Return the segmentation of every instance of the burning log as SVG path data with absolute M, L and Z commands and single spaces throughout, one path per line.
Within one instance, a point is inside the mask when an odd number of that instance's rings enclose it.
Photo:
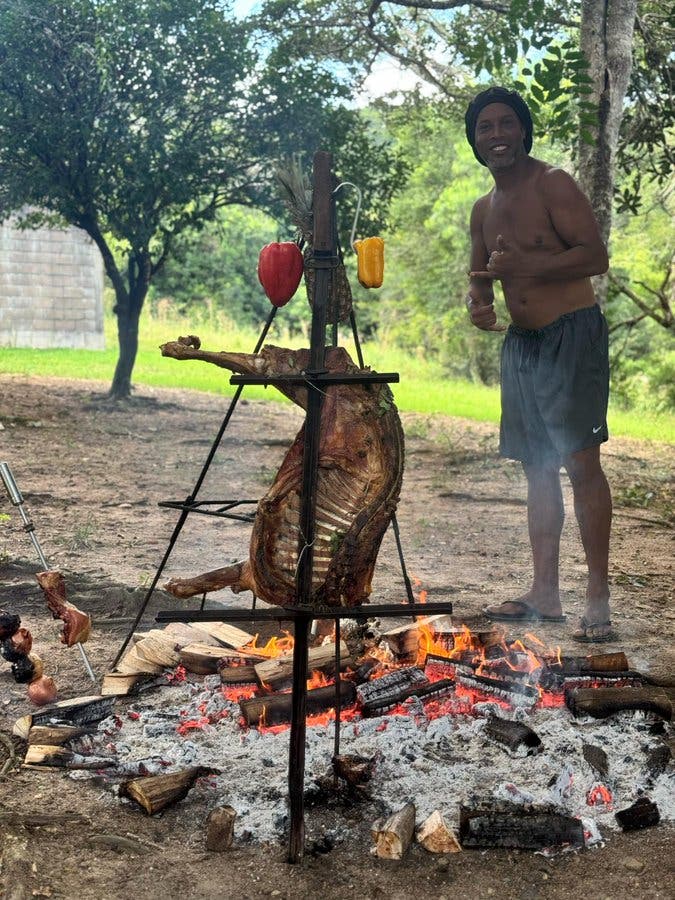
M 380 638 L 385 641 L 397 658 L 403 660 L 408 659 L 413 660 L 417 657 L 420 641 L 422 635 L 421 626 L 425 626 L 435 635 L 440 634 L 441 630 L 447 635 L 448 649 L 452 649 L 453 644 L 452 631 L 452 622 L 449 615 L 437 615 L 420 619 L 391 629 L 381 634 Z
M 361 685 L 357 689 L 357 696 L 364 716 L 371 715 L 379 715 L 393 708 L 419 690 L 429 686 L 430 682 L 419 667 L 408 667 L 394 670 L 378 678 L 374 679 Z
M 487 736 L 506 746 L 510 751 L 515 752 L 521 747 L 527 748 L 527 755 L 532 755 L 540 751 L 542 742 L 536 732 L 524 723 L 508 720 L 493 714 L 487 722 L 484 730 Z
M 501 804 L 497 806 L 484 805 L 476 808 L 460 807 L 459 841 L 464 848 L 499 848 L 539 850 L 550 847 L 561 846 L 584 847 L 583 825 L 579 819 L 563 815 L 550 808 L 526 808 L 510 804 Z
M 432 853 L 448 853 L 461 852 L 461 847 L 454 833 L 439 810 L 435 810 L 422 824 L 417 831 L 416 840 L 428 851 Z
M 574 657 L 562 656 L 560 661 L 563 674 L 581 674 L 595 672 L 625 671 L 629 670 L 628 660 L 624 652 L 589 655 L 584 657 Z
M 153 815 L 170 805 L 184 798 L 192 787 L 197 778 L 210 774 L 214 770 L 200 766 L 195 766 L 173 773 L 138 778 L 123 782 L 120 786 L 120 795 L 131 799 L 138 803 L 149 815 Z
M 96 723 L 108 717 L 111 713 L 115 697 L 106 697 L 99 695 L 91 695 L 58 702 L 37 712 L 22 717 L 15 722 L 13 733 L 26 741 L 32 727 L 36 726 L 59 725 L 84 726 Z
M 641 797 L 631 806 L 616 813 L 615 818 L 623 831 L 627 831 L 638 830 L 658 824 L 660 820 L 660 815 L 657 804 L 645 797 Z
M 402 809 L 386 819 L 376 820 L 371 827 L 371 835 L 375 844 L 373 851 L 379 858 L 400 860 L 411 845 L 415 829 L 416 809 L 412 802 L 408 802 Z
M 221 683 L 225 685 L 254 684 L 258 684 L 255 667 L 248 665 L 240 665 L 236 666 L 226 665 L 219 668 Z
M 381 542 L 398 502 L 403 472 L 403 432 L 390 390 L 385 384 L 350 383 L 324 385 L 316 498 L 316 526 L 313 548 L 312 604 L 319 606 L 354 606 L 368 601 L 374 567 Z M 303 427 L 290 448 L 267 495 L 258 503 L 247 560 L 191 579 L 173 579 L 164 587 L 177 597 L 184 598 L 230 586 L 235 593 L 249 589 L 265 602 L 290 607 L 297 602 L 296 573 L 303 544 L 300 533 L 300 500 L 305 435 Z M 280 391 L 305 410 L 309 388 L 299 380 L 310 363 L 310 352 L 267 346 L 258 354 L 201 351 L 199 338 L 190 336 L 162 345 L 162 355 L 180 360 L 203 360 L 232 371 L 269 378 Z M 362 374 L 342 347 L 326 349 L 325 366 L 330 373 L 349 376 Z M 274 380 L 276 376 L 292 376 L 292 380 Z
M 217 673 L 222 666 L 229 665 L 251 664 L 263 658 L 258 654 L 235 650 L 221 646 L 212 646 L 201 644 L 192 644 L 182 648 L 179 652 L 180 663 L 189 671 L 195 674 L 204 675 Z
M 534 705 L 539 699 L 539 690 L 535 687 L 512 679 L 500 678 L 495 678 L 477 674 L 472 669 L 465 666 L 456 665 L 455 670 L 455 677 L 458 684 L 502 698 L 512 705 L 526 707 Z
M 635 688 L 610 687 L 596 688 L 581 688 L 565 691 L 565 702 L 575 717 L 587 715 L 597 718 L 605 718 L 617 712 L 628 710 L 641 710 L 654 713 L 667 721 L 672 719 L 672 704 L 665 690 L 649 686 Z
M 215 809 L 210 812 L 207 819 L 206 850 L 214 852 L 222 852 L 228 849 L 232 846 L 234 834 L 234 825 L 236 817 L 236 811 L 230 806 L 223 806 Z
M 281 685 L 288 684 L 292 680 L 293 662 L 293 652 L 256 663 L 255 667 L 256 675 L 261 685 L 277 689 Z M 335 670 L 335 644 L 330 643 L 309 649 L 307 666 L 309 671 L 321 671 L 332 675 Z M 343 671 L 352 664 L 348 648 L 345 642 L 340 641 L 340 667 Z
M 36 578 L 44 593 L 46 602 L 54 618 L 60 618 L 64 623 L 60 641 L 70 648 L 75 644 L 84 642 L 88 639 L 91 629 L 91 617 L 66 601 L 66 591 L 64 578 L 61 572 L 53 570 L 36 573 Z
M 241 700 L 239 704 L 242 714 L 247 725 L 252 726 L 262 725 L 267 726 L 289 722 L 291 717 L 292 699 L 292 693 L 277 693 L 264 697 Z M 319 714 L 333 708 L 335 704 L 336 692 L 335 684 L 330 686 L 308 690 L 306 697 L 306 707 L 307 715 Z M 356 701 L 356 689 L 352 683 L 341 679 L 339 685 L 341 709 L 353 705 Z

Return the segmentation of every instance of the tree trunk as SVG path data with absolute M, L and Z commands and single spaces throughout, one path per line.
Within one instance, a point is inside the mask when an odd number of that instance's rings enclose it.
M 109 394 L 110 398 L 117 400 L 129 397 L 131 393 L 131 376 L 137 355 L 139 318 L 145 296 L 140 298 L 140 302 L 134 303 L 130 300 L 124 304 L 118 295 L 116 304 L 118 327 L 118 340 L 119 354 Z
M 580 41 L 582 50 L 589 65 L 588 75 L 592 80 L 592 92 L 586 98 L 597 107 L 597 122 L 587 129 L 594 138 L 591 144 L 580 139 L 579 154 L 579 177 L 582 188 L 589 198 L 596 215 L 603 239 L 608 244 L 611 227 L 617 149 L 624 101 L 632 66 L 632 43 L 638 0 L 582 0 Z M 607 292 L 607 276 L 597 276 L 594 286 L 600 303 L 604 304 Z

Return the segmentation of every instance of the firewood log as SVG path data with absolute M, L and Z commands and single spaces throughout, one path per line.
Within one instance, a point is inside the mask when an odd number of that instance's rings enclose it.
M 564 693 L 567 705 L 575 716 L 589 715 L 595 718 L 605 718 L 617 712 L 625 710 L 642 710 L 654 713 L 667 721 L 672 719 L 672 704 L 667 693 L 662 689 L 649 686 L 634 688 L 609 687 L 597 688 L 578 688 Z
M 221 852 L 230 848 L 233 842 L 234 830 L 234 825 L 236 817 L 236 811 L 230 806 L 223 806 L 215 809 L 210 812 L 207 819 L 206 849 L 213 852 Z
M 62 701 L 22 717 L 16 721 L 13 730 L 15 735 L 26 740 L 32 727 L 42 725 L 65 725 L 84 726 L 98 722 L 110 715 L 113 707 L 114 697 L 105 697 L 101 695 L 91 695 Z
M 134 644 L 134 649 L 137 656 L 147 661 L 163 668 L 173 668 L 179 663 L 180 659 L 179 651 L 175 649 L 175 644 L 165 637 L 159 637 L 155 635 L 148 635 Z
M 219 671 L 222 684 L 227 685 L 252 684 L 258 684 L 255 667 L 247 665 L 241 666 L 226 666 L 219 667 Z
M 261 685 L 276 688 L 291 681 L 293 668 L 293 652 L 256 663 L 255 668 L 257 677 Z M 335 669 L 335 644 L 330 643 L 316 647 L 310 648 L 308 652 L 308 672 L 319 670 L 332 675 Z M 345 642 L 341 640 L 340 647 L 340 664 L 342 671 L 351 665 L 349 650 Z
M 316 499 L 316 528 L 313 543 L 313 572 L 311 604 L 315 606 L 351 606 L 368 602 L 374 567 L 383 537 L 398 503 L 403 471 L 403 432 L 391 392 L 385 384 L 343 383 L 322 386 L 323 400 Z M 235 592 L 251 590 L 264 602 L 286 606 L 297 604 L 296 573 L 303 543 L 300 539 L 300 519 L 304 442 L 304 427 L 290 448 L 269 491 L 258 503 L 247 560 L 189 579 L 172 579 L 164 588 L 181 599 L 228 586 Z M 266 346 L 259 354 L 202 351 L 198 337 L 187 336 L 161 346 L 162 355 L 180 360 L 201 360 L 244 374 L 269 376 L 273 384 L 275 375 L 301 376 L 310 363 L 309 351 Z M 361 374 L 343 348 L 335 347 L 326 350 L 325 365 L 329 372 L 339 374 Z M 277 381 L 274 386 L 305 410 L 309 388 L 305 384 Z
M 263 725 L 268 726 L 291 721 L 292 693 L 273 693 L 265 697 L 253 698 L 240 701 L 239 705 L 246 724 L 250 726 Z M 336 689 L 334 685 L 308 690 L 306 697 L 306 707 L 307 715 L 322 713 L 334 707 L 335 703 Z M 351 682 L 341 680 L 339 684 L 341 708 L 346 708 L 354 704 L 356 699 L 356 689 Z
M 631 806 L 616 813 L 615 818 L 623 831 L 627 831 L 638 830 L 658 824 L 660 820 L 660 814 L 656 803 L 652 802 L 646 797 L 641 797 Z
M 240 628 L 229 623 L 210 623 L 204 622 L 199 624 L 199 628 L 204 631 L 217 641 L 218 643 L 233 649 L 244 649 L 246 645 L 253 641 L 253 635 Z
M 158 675 L 162 673 L 164 666 L 157 664 L 146 659 L 140 654 L 137 648 L 139 644 L 132 644 L 126 651 L 124 655 L 118 662 L 116 671 L 123 674 L 134 675 Z
M 49 725 L 39 726 L 33 726 L 28 735 L 28 744 L 59 746 L 66 744 L 70 741 L 96 730 L 96 726 L 92 724 L 89 727 L 85 726 L 77 726 L 63 725 L 53 726 Z
M 332 762 L 333 770 L 338 777 L 343 779 L 348 785 L 353 786 L 368 782 L 372 777 L 375 767 L 376 762 L 375 757 L 366 757 L 355 754 L 342 754 L 333 757 Z
M 435 810 L 422 824 L 417 831 L 416 839 L 426 850 L 432 853 L 452 853 L 462 851 L 456 836 L 447 823 L 440 810 Z
M 23 767 L 43 767 L 77 769 L 99 769 L 113 766 L 117 763 L 114 758 L 86 755 L 77 753 L 62 746 L 56 746 L 33 744 L 29 744 L 23 763 Z
M 199 766 L 195 766 L 173 773 L 138 778 L 123 782 L 120 786 L 120 794 L 137 802 L 150 816 L 185 797 L 198 777 L 211 773 L 214 770 Z
M 144 685 L 152 682 L 155 676 L 151 674 L 143 673 L 127 673 L 117 671 L 106 673 L 102 681 L 100 690 L 102 696 L 126 696 L 136 692 Z
M 552 809 L 544 808 L 538 809 L 495 803 L 474 808 L 460 807 L 459 841 L 464 848 L 500 848 L 540 850 L 548 847 L 561 846 L 584 847 L 583 826 L 580 819 L 563 815 Z
M 201 644 L 193 644 L 183 647 L 179 652 L 179 661 L 187 670 L 195 674 L 203 675 L 217 673 L 220 665 L 225 665 L 227 660 L 234 662 L 253 664 L 264 658 L 257 654 L 234 650 L 223 646 L 212 646 Z
M 534 730 L 525 724 L 520 722 L 504 719 L 496 715 L 492 715 L 485 725 L 485 734 L 489 737 L 504 745 L 511 751 L 517 751 L 521 746 L 527 748 L 528 756 L 541 751 L 541 740 Z
M 374 853 L 380 858 L 400 860 L 411 845 L 415 829 L 416 808 L 412 802 L 408 802 L 402 809 L 386 819 L 374 822 L 371 827 L 371 834 L 375 844 Z

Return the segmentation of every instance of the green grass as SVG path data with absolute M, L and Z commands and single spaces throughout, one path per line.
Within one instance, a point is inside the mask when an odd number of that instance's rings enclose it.
M 499 419 L 499 394 L 497 388 L 444 378 L 441 366 L 379 345 L 364 346 L 364 355 L 367 364 L 378 371 L 400 373 L 400 383 L 392 386 L 399 410 L 429 415 L 440 414 L 496 423 Z M 229 373 L 202 363 L 179 362 L 161 357 L 159 344 L 176 338 L 180 334 L 198 332 L 205 347 L 240 352 L 252 352 L 258 337 L 258 333 L 224 326 L 219 328 L 175 319 L 163 322 L 145 316 L 141 324 L 138 354 L 133 376 L 134 383 L 157 387 L 185 388 L 231 396 L 235 389 L 229 384 Z M 111 381 L 117 357 L 115 322 L 110 318 L 106 323 L 106 351 L 70 350 L 40 350 L 0 348 L 0 373 L 101 381 L 107 384 Z M 609 423 L 610 434 L 646 440 L 675 443 L 675 415 L 650 413 L 610 408 Z M 274 389 L 246 387 L 246 396 L 250 398 L 283 399 Z M 290 340 L 272 327 L 268 341 L 286 346 Z M 296 337 L 290 341 L 292 347 L 300 343 Z

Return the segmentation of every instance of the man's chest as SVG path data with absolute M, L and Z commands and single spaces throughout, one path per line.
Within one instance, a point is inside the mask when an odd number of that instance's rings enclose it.
M 551 221 L 550 215 L 541 200 L 533 193 L 526 190 L 518 194 L 511 194 L 507 197 L 497 196 L 492 197 L 487 205 L 483 225 L 483 236 L 488 252 L 496 247 L 497 237 L 500 234 L 507 244 L 514 244 L 522 249 L 558 249 L 561 243 Z

